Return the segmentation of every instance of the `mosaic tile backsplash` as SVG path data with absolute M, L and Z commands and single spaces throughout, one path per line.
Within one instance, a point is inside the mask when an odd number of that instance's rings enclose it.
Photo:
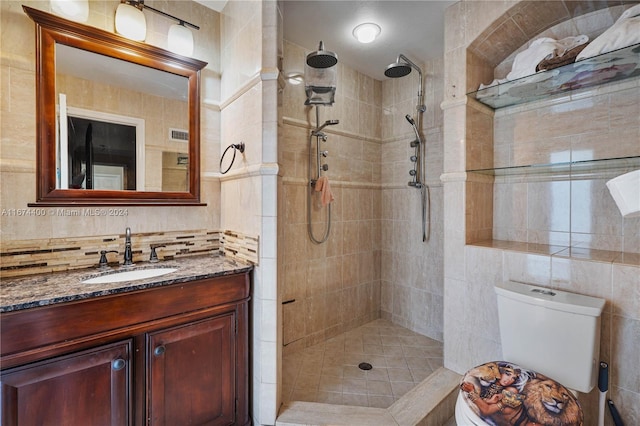
M 107 254 L 109 264 L 122 263 L 124 250 L 125 238 L 124 233 L 89 237 L 13 241 L 2 244 L 0 255 L 0 273 L 2 277 L 11 277 L 88 268 L 98 265 L 101 250 L 118 252 Z M 221 252 L 226 256 L 258 264 L 258 237 L 244 235 L 234 231 L 201 230 L 140 233 L 132 232 L 133 262 L 145 262 L 149 260 L 152 246 L 156 247 L 156 252 L 160 261 L 216 252 Z

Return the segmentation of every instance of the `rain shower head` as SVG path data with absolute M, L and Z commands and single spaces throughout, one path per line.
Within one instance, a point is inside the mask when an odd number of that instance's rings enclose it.
M 418 101 L 417 109 L 419 112 L 423 112 L 427 109 L 423 103 L 423 90 L 422 92 L 423 76 L 422 71 L 420 67 L 414 63 L 403 54 L 399 54 L 395 63 L 388 65 L 384 73 L 386 77 L 397 78 L 403 77 L 411 73 L 412 68 L 417 70 L 419 74 Z
M 422 77 L 422 70 L 414 63 L 410 60 L 404 55 L 400 54 L 397 58 L 396 62 L 391 64 L 386 68 L 385 72 L 385 76 L 392 78 L 396 78 L 403 77 L 411 73 L 412 68 L 415 68 L 419 73 Z
M 386 68 L 384 72 L 385 76 L 392 78 L 396 78 L 403 77 L 411 73 L 412 69 L 410 65 L 406 63 L 403 63 L 398 61 L 398 62 L 391 64 Z
M 320 69 L 329 68 L 337 64 L 338 60 L 337 55 L 333 52 L 324 50 L 324 45 L 322 41 L 320 41 L 318 50 L 314 52 L 309 53 L 306 58 L 306 62 L 309 67 Z

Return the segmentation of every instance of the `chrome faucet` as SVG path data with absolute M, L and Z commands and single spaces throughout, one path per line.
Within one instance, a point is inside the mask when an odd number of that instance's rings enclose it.
M 132 262 L 133 257 L 131 243 L 131 231 L 129 227 L 126 228 L 125 237 L 124 263 L 123 266 L 128 266 L 133 265 L 133 260 Z

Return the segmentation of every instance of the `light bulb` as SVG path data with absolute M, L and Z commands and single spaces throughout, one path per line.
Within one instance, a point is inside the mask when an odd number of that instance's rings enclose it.
M 353 31 L 354 36 L 359 42 L 364 44 L 373 42 L 378 36 L 381 32 L 381 28 L 377 24 L 371 23 L 364 23 L 355 27 Z
M 146 21 L 144 13 L 139 9 L 131 5 L 124 3 L 120 3 L 116 9 L 115 22 L 115 27 L 116 31 L 123 36 L 136 41 L 144 41 L 146 37 Z
M 178 24 L 174 24 L 170 26 L 168 34 L 168 50 L 172 51 L 172 52 L 186 56 L 192 56 L 194 49 L 194 41 L 192 32 L 183 25 Z

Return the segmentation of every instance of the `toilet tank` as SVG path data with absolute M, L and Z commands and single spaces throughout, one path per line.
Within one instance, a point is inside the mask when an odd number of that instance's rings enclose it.
M 512 281 L 495 285 L 497 296 L 500 333 L 504 360 L 515 363 L 550 377 L 570 389 L 586 393 L 590 392 L 596 384 L 598 374 L 600 335 L 600 316 L 605 303 L 604 299 L 581 295 Z

